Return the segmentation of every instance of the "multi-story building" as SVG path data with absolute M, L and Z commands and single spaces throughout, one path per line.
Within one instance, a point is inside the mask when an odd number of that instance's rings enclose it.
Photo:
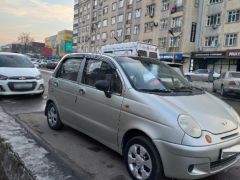
M 240 28 L 240 7 L 239 0 L 199 0 L 199 25 L 197 33 L 196 48 L 192 54 L 190 70 L 201 68 L 205 68 L 212 69 L 217 72 L 220 73 L 230 70 L 236 71 L 240 71 L 240 40 L 239 36 Z
M 102 45 L 120 42 L 140 41 L 152 44 L 158 45 L 161 53 L 160 56 L 162 60 L 189 62 L 191 52 L 194 51 L 196 27 L 198 12 L 198 0 L 75 0 L 74 11 L 73 39 L 75 49 L 79 52 L 98 52 Z M 188 63 L 185 63 L 188 69 Z

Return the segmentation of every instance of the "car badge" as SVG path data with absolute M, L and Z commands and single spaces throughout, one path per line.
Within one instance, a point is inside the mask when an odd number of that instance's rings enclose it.
M 20 77 L 19 80 L 26 80 L 26 78 L 24 77 Z

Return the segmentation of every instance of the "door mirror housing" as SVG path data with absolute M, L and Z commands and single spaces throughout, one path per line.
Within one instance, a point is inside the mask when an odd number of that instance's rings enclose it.
M 111 94 L 109 90 L 110 88 L 110 82 L 106 80 L 100 80 L 96 82 L 95 85 L 96 89 L 97 89 L 104 92 L 106 96 L 106 97 L 110 98 L 111 96 Z

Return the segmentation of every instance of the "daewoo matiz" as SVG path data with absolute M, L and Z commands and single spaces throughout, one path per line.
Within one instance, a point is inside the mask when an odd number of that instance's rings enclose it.
M 233 108 L 214 96 L 200 89 L 192 87 L 184 78 L 167 65 L 155 59 L 136 57 L 117 57 L 89 54 L 71 54 L 64 57 L 58 65 L 49 84 L 49 94 L 46 106 L 46 114 L 49 127 L 58 131 L 65 124 L 86 134 L 123 155 L 128 171 L 133 179 L 160 179 L 164 176 L 172 178 L 187 179 L 199 179 L 217 173 L 234 165 L 239 160 L 240 140 L 239 116 Z

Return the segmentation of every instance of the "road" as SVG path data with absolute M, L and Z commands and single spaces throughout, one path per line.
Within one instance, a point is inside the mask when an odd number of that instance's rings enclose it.
M 42 97 L 30 96 L 13 96 L 0 99 L 0 104 L 8 114 L 13 116 L 37 139 L 40 144 L 47 147 L 54 153 L 75 172 L 79 174 L 79 179 L 110 180 L 126 180 L 130 179 L 123 163 L 123 159 L 120 155 L 101 144 L 89 137 L 68 127 L 64 127 L 64 129 L 60 131 L 54 131 L 49 129 L 47 125 L 46 118 L 43 114 L 46 102 L 47 90 Z M 205 180 L 239 180 L 240 174 L 240 163 L 226 172 L 204 179 Z M 223 99 L 235 108 L 240 113 L 240 99 L 235 99 L 228 97 Z M 50 77 L 50 73 L 43 72 L 42 74 L 45 81 L 46 88 L 47 87 L 47 83 Z

